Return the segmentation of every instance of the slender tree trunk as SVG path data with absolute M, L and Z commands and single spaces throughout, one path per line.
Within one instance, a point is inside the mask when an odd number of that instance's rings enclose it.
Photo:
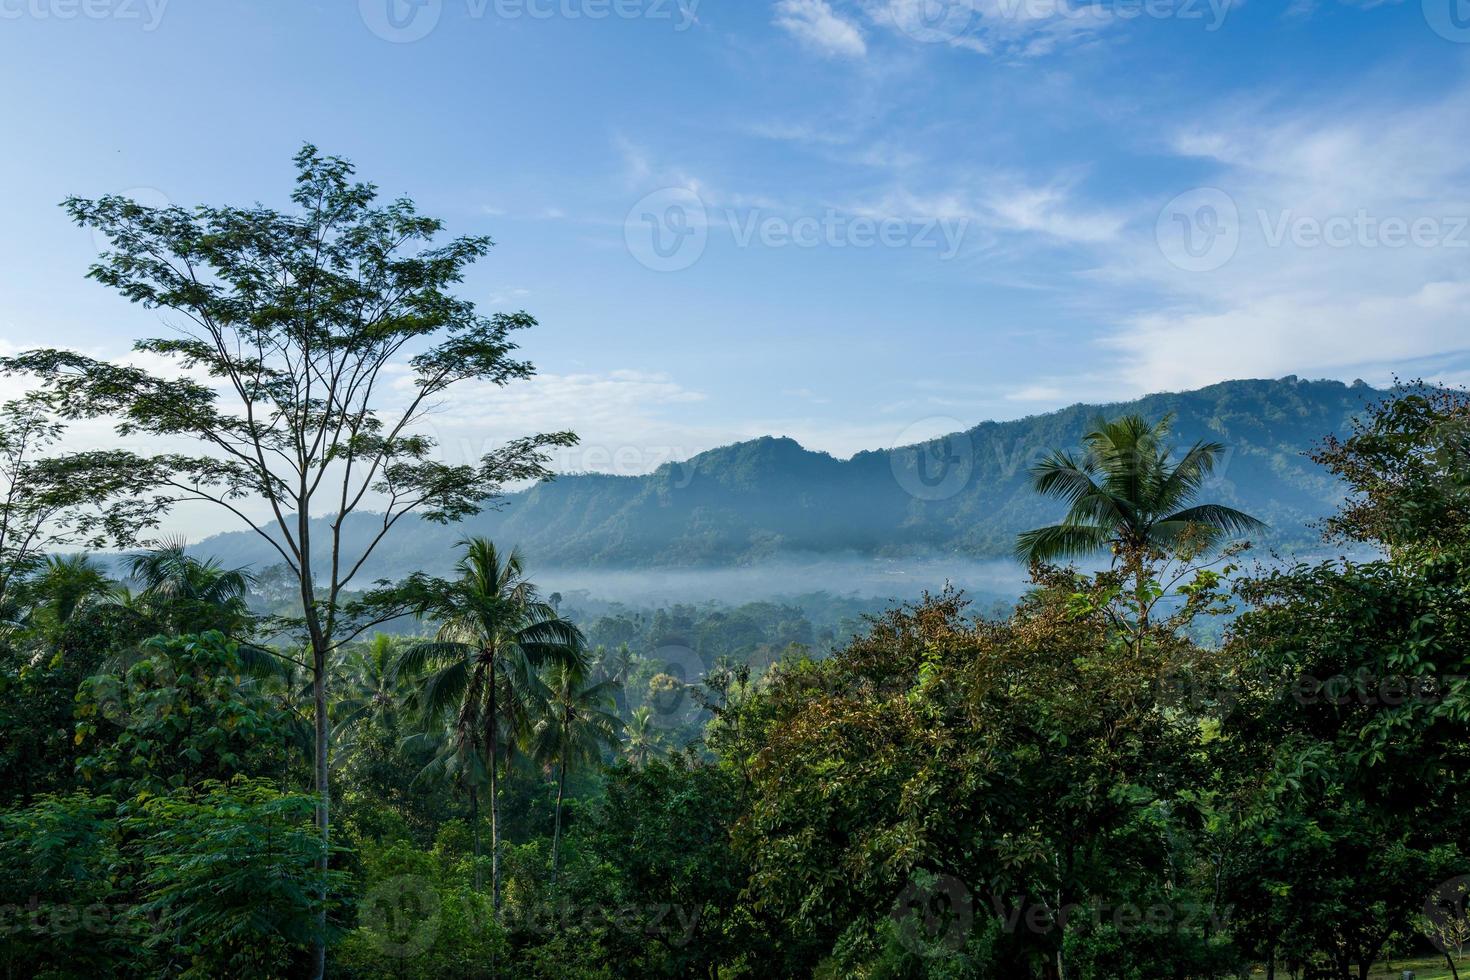
M 1446 948 L 1444 954 L 1448 966 L 1449 966 L 1453 980 L 1460 980 L 1454 959 Z
M 554 832 L 552 854 L 552 883 L 554 888 L 559 878 L 560 856 L 559 846 L 561 834 L 562 814 L 566 773 L 565 748 L 563 747 L 563 757 L 559 766 L 558 787 L 555 809 Z
M 1137 545 L 1130 556 L 1129 562 L 1134 580 L 1135 596 L 1138 611 L 1136 652 L 1142 653 L 1145 634 L 1147 633 L 1149 622 L 1149 604 L 1146 593 L 1145 565 L 1143 545 Z
M 322 884 L 318 894 L 319 905 L 316 915 L 316 929 L 312 944 L 312 969 L 314 980 L 322 980 L 325 976 L 327 911 L 326 874 L 329 869 L 330 851 L 329 730 L 327 712 L 326 647 L 313 613 L 307 612 L 313 650 L 313 692 L 315 741 L 314 748 L 314 786 L 317 798 L 315 817 L 321 840 L 321 852 L 317 860 L 317 868 L 322 876 Z
M 330 732 L 328 722 L 327 659 L 333 627 L 332 610 L 328 609 L 328 622 L 324 629 L 315 600 L 315 582 L 313 576 L 309 508 L 310 495 L 303 475 L 297 499 L 297 549 L 299 584 L 303 616 L 311 645 L 314 718 L 314 787 L 317 799 L 315 817 L 321 840 L 321 852 L 317 861 L 317 868 L 322 877 L 311 954 L 313 980 L 324 980 L 326 972 L 327 894 L 326 876 L 330 861 L 330 788 L 329 784 Z
M 479 820 L 478 792 L 476 787 L 472 784 L 469 789 L 471 808 L 473 854 L 475 861 L 475 870 L 474 887 L 476 892 L 481 891 L 483 886 L 480 860 L 482 855 L 481 836 Z
M 489 782 L 491 822 L 492 878 L 492 913 L 497 915 L 500 891 L 500 857 L 498 779 L 498 729 L 496 661 L 492 655 L 489 673 L 488 708 Z

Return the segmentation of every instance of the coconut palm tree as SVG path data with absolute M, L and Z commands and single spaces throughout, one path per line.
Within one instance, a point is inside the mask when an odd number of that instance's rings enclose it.
M 1221 504 L 1193 502 L 1211 475 L 1225 449 L 1220 443 L 1199 441 L 1176 459 L 1166 441 L 1173 422 L 1172 413 L 1153 425 L 1136 413 L 1109 422 L 1100 419 L 1084 439 L 1085 454 L 1080 459 L 1065 451 L 1055 450 L 1030 471 L 1037 493 L 1066 501 L 1070 508 L 1061 523 L 1025 532 L 1017 539 L 1016 556 L 1029 564 L 1110 553 L 1132 579 L 1140 599 L 1140 617 L 1147 615 L 1143 600 L 1151 555 L 1186 548 L 1198 553 L 1207 551 L 1226 537 L 1266 528 L 1262 522 L 1243 512 Z
M 559 876 L 561 826 L 567 772 L 570 767 L 595 763 L 601 759 L 603 750 L 617 747 L 622 721 L 609 709 L 616 709 L 613 695 L 617 685 L 607 680 L 589 682 L 582 671 L 571 665 L 554 663 L 547 667 L 545 678 L 540 685 L 539 718 L 532 732 L 532 754 L 539 764 L 557 769 L 557 787 L 552 854 L 552 881 L 554 886 Z
M 136 602 L 150 612 L 171 633 L 201 632 L 216 628 L 228 635 L 239 636 L 251 621 L 247 598 L 253 579 L 246 569 L 226 569 L 213 559 L 202 561 L 187 554 L 185 542 L 175 540 L 155 549 L 127 556 L 122 563 L 130 579 L 141 587 Z
M 584 666 L 584 642 L 579 630 L 540 598 L 535 586 L 526 578 L 523 559 L 516 550 L 504 555 L 488 539 L 472 538 L 462 543 L 464 553 L 457 564 L 458 578 L 451 581 L 418 579 L 415 613 L 438 624 L 435 640 L 413 644 L 405 653 L 399 670 L 428 672 L 421 700 L 431 728 L 443 719 L 453 729 L 449 741 L 464 765 L 478 755 L 487 769 L 491 812 L 492 908 L 498 908 L 500 839 L 497 772 L 502 754 L 529 731 L 522 692 L 530 691 L 535 671 L 550 664 Z
M 336 665 L 334 689 L 343 693 L 333 706 L 335 722 L 332 739 L 334 744 L 345 745 L 360 724 L 368 723 L 390 734 L 398 731 L 401 713 L 407 708 L 416 689 L 413 679 L 402 670 L 402 643 L 389 634 L 378 633 L 367 643 L 350 648 Z
M 652 710 L 647 706 L 643 706 L 633 711 L 626 726 L 623 748 L 624 756 L 629 763 L 640 768 L 652 760 L 662 755 L 662 749 L 658 742 L 656 728 L 652 720 Z
M 612 651 L 600 645 L 594 652 L 592 659 L 594 664 L 592 674 L 595 679 L 611 683 L 617 712 L 620 717 L 626 713 L 626 703 L 625 684 L 633 668 L 636 658 L 625 641 Z
M 57 628 L 63 626 L 80 610 L 92 603 L 113 598 L 117 591 L 117 583 L 110 579 L 100 565 L 87 555 L 48 556 L 39 567 L 35 575 L 25 582 L 24 595 L 30 602 L 30 614 Z
M 478 737 L 465 738 L 455 718 L 449 718 L 430 730 L 418 733 L 404 740 L 404 747 L 413 753 L 428 753 L 430 760 L 415 777 L 414 782 L 430 777 L 437 777 L 449 785 L 465 791 L 470 803 L 470 823 L 475 872 L 474 887 L 478 891 L 483 889 L 480 805 L 481 792 L 490 784 L 489 768 L 478 746 Z

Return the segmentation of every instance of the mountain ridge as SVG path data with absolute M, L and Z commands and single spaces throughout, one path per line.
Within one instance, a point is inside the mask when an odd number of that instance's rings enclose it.
M 1343 433 L 1357 411 L 1389 393 L 1360 383 L 1289 378 L 1226 381 L 1191 391 L 1159 393 L 1108 404 L 1075 403 L 1063 409 L 1006 421 L 989 420 L 921 444 L 861 451 L 846 459 L 803 447 L 787 436 L 765 436 L 711 449 L 640 476 L 572 473 L 507 496 L 498 508 L 451 527 L 419 522 L 386 540 L 368 571 L 370 577 L 392 577 L 418 569 L 444 571 L 458 539 L 474 533 L 521 546 L 537 567 L 648 568 L 667 569 L 756 565 L 786 556 L 849 554 L 875 558 L 950 556 L 983 559 L 1007 557 L 1017 532 L 1059 518 L 1061 505 L 1035 496 L 1025 479 L 1029 463 L 1053 448 L 1075 447 L 1095 417 L 1136 411 L 1153 418 L 1175 413 L 1174 441 L 1182 446 L 1207 437 L 1227 445 L 1220 471 L 1205 490 L 1206 497 L 1251 511 L 1273 526 L 1263 543 L 1303 547 L 1314 538 L 1308 524 L 1332 512 L 1342 494 L 1334 480 L 1304 456 L 1327 435 Z M 194 549 L 233 564 L 270 564 L 270 549 L 250 531 L 208 537 Z M 365 538 L 371 514 L 348 520 L 343 533 L 349 545 Z

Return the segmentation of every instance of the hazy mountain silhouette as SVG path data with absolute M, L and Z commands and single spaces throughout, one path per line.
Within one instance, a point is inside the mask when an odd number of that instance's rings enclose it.
M 1308 546 L 1319 540 L 1309 524 L 1333 510 L 1341 495 L 1339 484 L 1303 455 L 1330 433 L 1340 433 L 1361 408 L 1387 394 L 1360 383 L 1289 379 L 1229 381 L 1191 392 L 1158 394 L 1121 404 L 1077 406 L 1009 422 L 987 422 L 929 444 L 864 452 L 845 460 L 805 449 L 791 439 L 768 437 L 714 449 L 644 476 L 572 475 L 509 496 L 501 509 L 452 526 L 405 522 L 383 545 L 368 578 L 448 567 L 456 541 L 468 534 L 488 535 L 501 544 L 519 544 L 538 567 L 660 569 L 749 565 L 795 556 L 1005 558 L 1018 531 L 1057 519 L 1064 508 L 1034 495 L 1027 482 L 1027 466 L 1052 447 L 1075 447 L 1096 416 L 1136 411 L 1152 418 L 1175 412 L 1178 445 L 1206 437 L 1226 444 L 1224 464 L 1204 496 L 1244 509 L 1273 525 L 1265 543 L 1285 547 Z M 197 548 L 232 564 L 269 565 L 272 551 L 251 532 L 234 532 L 205 539 Z M 364 514 L 344 530 L 348 541 L 363 540 L 375 518 Z M 839 590 L 842 583 L 812 583 Z

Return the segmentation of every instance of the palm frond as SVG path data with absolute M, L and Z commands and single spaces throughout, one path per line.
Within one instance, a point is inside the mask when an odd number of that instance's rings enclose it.
M 1034 465 L 1031 470 L 1033 487 L 1039 495 L 1059 498 L 1071 504 L 1100 490 L 1093 478 L 1095 470 L 1090 460 L 1078 461 L 1065 451 L 1054 451 L 1051 455 Z
M 1029 564 L 1090 555 L 1106 547 L 1110 540 L 1110 533 L 1100 526 L 1060 524 L 1041 528 L 1025 532 L 1018 537 L 1015 553 L 1016 558 Z
M 1195 496 L 1214 473 L 1217 461 L 1226 450 L 1222 443 L 1198 441 L 1163 475 L 1159 486 L 1154 489 L 1151 495 L 1155 512 L 1161 514 L 1173 509 Z
M 1241 534 L 1260 531 L 1268 529 L 1268 525 L 1254 517 L 1234 508 L 1218 504 L 1204 504 L 1178 511 L 1163 519 L 1162 523 L 1180 523 L 1201 525 L 1217 529 L 1228 534 Z

